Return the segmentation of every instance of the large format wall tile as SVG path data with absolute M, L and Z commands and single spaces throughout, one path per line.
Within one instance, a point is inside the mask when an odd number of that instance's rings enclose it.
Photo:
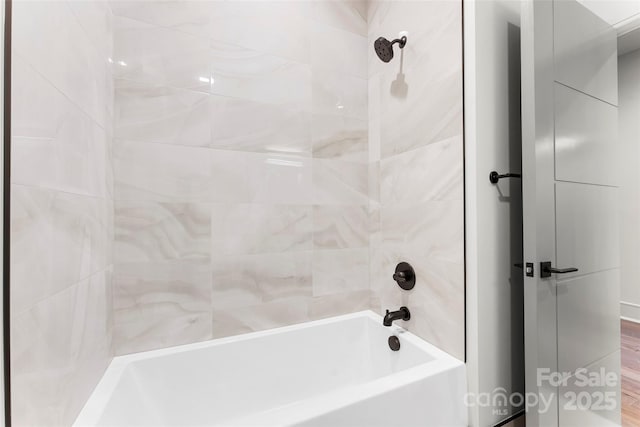
M 236 255 L 311 250 L 313 226 L 312 217 L 312 207 L 303 205 L 236 204 L 232 205 L 221 204 L 212 206 L 211 223 L 211 239 L 212 245 L 211 254 L 214 262 L 219 255 Z
M 210 150 L 202 148 L 117 140 L 114 146 L 114 159 L 115 191 L 117 200 L 148 200 L 170 202 L 200 202 L 209 200 L 212 190 L 210 186 L 211 182 L 211 171 Z
M 295 155 L 258 154 L 247 157 L 247 173 L 252 191 L 252 201 L 256 203 L 279 204 L 311 204 L 313 197 L 312 189 L 315 184 L 312 180 L 312 159 Z
M 370 230 L 368 212 L 367 206 L 324 206 L 320 205 L 313 207 L 313 244 L 315 249 L 335 249 L 368 247 Z
M 12 28 L 12 50 L 44 76 L 57 88 L 101 125 L 105 127 L 109 124 L 107 115 L 108 61 L 109 53 L 98 51 L 88 37 L 76 16 L 65 2 L 36 1 L 17 2 L 13 10 L 13 19 L 16 24 Z
M 154 26 L 146 23 L 121 17 L 117 17 L 114 22 L 114 48 L 117 53 L 114 58 L 114 76 L 118 78 L 173 87 L 209 92 L 210 88 L 211 67 L 209 42 L 207 38 L 195 36 L 176 30 Z
M 357 35 L 352 32 L 342 30 L 326 26 L 315 25 L 312 29 L 310 39 L 310 48 L 311 63 L 314 68 L 318 67 L 325 68 L 352 76 L 363 78 L 367 78 L 367 64 L 368 44 L 366 36 Z
M 210 6 L 210 34 L 211 39 L 271 54 L 298 62 L 308 63 L 310 53 L 308 12 L 310 8 L 310 2 L 270 1 L 243 1 L 241 2 L 219 2 Z
M 368 205 L 368 168 L 366 164 L 346 162 L 333 160 L 321 159 L 314 159 L 313 164 L 313 203 L 319 205 Z
M 285 326 L 305 322 L 311 320 L 309 316 L 308 305 L 311 300 L 309 297 L 292 297 L 251 306 L 232 308 L 213 309 L 213 337 L 221 337 Z
M 348 161 L 367 162 L 368 146 L 367 136 L 368 132 L 366 120 L 356 119 L 340 115 L 326 114 L 316 114 L 312 116 L 311 126 L 312 125 L 311 137 L 313 145 L 313 158 L 328 158 Z
M 154 261 L 181 259 L 201 259 L 206 260 L 210 259 L 211 233 L 210 206 L 205 204 L 190 204 L 147 202 L 140 201 L 122 201 L 117 204 L 115 215 L 115 221 L 117 225 L 115 232 L 115 263 Z
M 331 27 L 349 31 L 356 34 L 366 36 L 367 34 L 367 2 L 364 0 L 346 0 L 344 1 L 323 1 L 311 2 L 311 16 L 320 23 L 327 25 Z
M 16 315 L 12 320 L 12 384 L 13 418 L 15 425 L 70 425 L 109 363 L 111 355 L 108 294 L 110 285 L 108 281 L 109 272 L 102 271 L 52 297 L 45 299 L 28 310 Z
M 111 11 L 105 1 L 81 2 L 63 0 L 22 2 L 14 4 L 12 34 L 12 95 L 11 260 L 12 417 L 14 425 L 70 425 L 101 377 L 113 354 L 112 335 L 113 312 L 111 295 L 113 226 L 112 133 L 114 96 L 110 62 L 112 55 Z
M 217 4 L 222 2 L 208 2 L 197 0 L 151 0 L 142 2 L 138 0 L 115 0 L 108 2 L 114 15 L 138 20 L 159 26 L 179 30 L 191 34 L 208 36 L 210 19 L 208 11 L 211 4 Z
M 407 46 L 388 64 L 383 63 L 370 50 L 369 77 L 378 82 L 369 91 L 370 102 L 380 106 L 380 115 L 372 119 L 372 125 L 379 126 L 381 134 L 381 148 L 383 157 L 404 152 L 437 141 L 461 134 L 462 110 L 461 6 L 460 2 L 440 1 L 398 3 L 386 1 L 372 1 L 369 6 L 369 45 L 382 33 L 394 38 L 400 31 L 409 31 Z
M 114 301 L 114 344 L 117 355 L 171 346 L 209 339 L 211 335 L 211 271 L 208 262 L 166 261 L 162 262 L 128 263 L 115 265 L 113 297 Z
M 462 135 L 457 136 L 404 153 L 384 159 L 380 163 L 380 200 L 382 204 L 390 206 L 409 203 L 413 204 L 427 201 L 440 200 L 461 200 L 463 185 L 463 166 L 461 160 L 463 153 Z
M 387 248 L 397 248 L 418 254 L 422 257 L 431 257 L 455 263 L 463 263 L 464 257 L 464 229 L 459 225 L 463 219 L 463 201 L 460 199 L 451 201 L 436 201 L 419 204 L 406 205 L 382 206 L 380 212 L 382 241 Z
M 213 278 L 212 307 L 217 308 L 244 307 L 292 297 L 307 297 L 312 295 L 311 282 L 311 261 L 312 253 L 308 251 L 299 252 L 229 256 L 218 257 L 212 261 L 213 267 Z
M 402 30 L 409 32 L 407 46 L 387 65 L 379 60 L 373 50 L 369 51 L 369 184 L 371 305 L 374 310 L 394 309 L 401 305 L 409 306 L 413 318 L 406 324 L 408 329 L 460 359 L 464 359 L 464 241 L 462 111 L 461 3 L 445 1 L 413 2 L 372 1 L 368 3 L 369 45 L 379 36 L 394 37 Z M 390 278 L 397 263 L 403 261 L 410 262 L 416 270 L 417 280 L 415 288 L 408 292 L 400 290 Z
M 367 120 L 367 80 L 363 78 L 348 75 L 342 72 L 335 71 L 323 64 L 313 66 L 311 83 L 312 87 L 312 100 L 311 111 L 315 114 L 323 114 L 344 116 L 363 120 Z
M 310 65 L 293 61 L 277 56 L 262 52 L 239 47 L 235 45 L 214 41 L 212 45 L 211 59 L 212 67 L 212 93 L 295 108 L 308 110 L 311 102 L 311 72 Z
M 214 95 L 210 97 L 210 123 L 212 135 L 211 147 L 221 149 L 254 152 L 292 153 L 311 155 L 311 132 L 310 128 L 312 121 L 309 113 L 299 110 L 271 104 L 242 99 Z
M 368 248 L 329 250 L 315 251 L 313 255 L 313 296 L 323 296 L 369 289 L 369 266 L 368 257 L 369 253 Z
M 372 307 L 377 311 L 409 303 L 416 314 L 410 329 L 460 358 L 464 353 L 464 299 L 462 179 L 461 14 L 459 2 L 372 2 L 367 9 L 365 2 L 183 2 L 114 2 L 112 8 L 118 20 L 114 69 L 118 76 L 115 118 L 116 149 L 114 155 L 118 263 L 116 301 L 130 304 L 116 312 L 117 354 L 275 327 Z M 389 65 L 378 61 L 371 48 L 375 36 L 394 37 L 400 30 L 409 30 L 409 44 Z M 420 275 L 419 289 L 409 294 L 400 292 L 390 277 L 397 261 L 413 261 Z M 209 269 L 206 281 L 186 266 Z M 208 309 L 186 295 L 200 294 Z M 198 319 L 188 328 L 184 311 Z M 169 300 L 193 307 L 185 310 L 171 306 Z M 207 219 L 209 247 L 203 248 Z M 209 294 L 204 296 L 200 283 L 206 282 Z M 207 250 L 210 259 L 196 262 Z
M 107 202 L 102 199 L 28 187 L 12 185 L 11 235 L 12 239 L 11 264 L 12 272 L 12 311 L 17 313 L 29 308 L 39 301 L 75 284 L 107 266 L 108 249 Z
M 16 57 L 13 64 L 14 77 L 12 84 L 13 95 L 12 100 L 12 182 L 73 193 L 101 197 L 107 196 L 106 166 L 110 140 L 106 131 L 89 116 L 49 83 L 45 78 L 24 62 L 21 58 Z
M 158 143 L 194 146 L 208 146 L 211 140 L 211 131 L 209 123 L 209 114 L 208 95 L 204 93 L 162 86 L 129 80 L 117 79 L 115 89 L 115 138 Z

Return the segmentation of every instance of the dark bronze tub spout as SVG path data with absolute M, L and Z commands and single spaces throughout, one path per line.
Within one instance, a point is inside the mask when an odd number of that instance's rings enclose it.
M 397 311 L 391 312 L 387 309 L 384 317 L 383 324 L 384 326 L 389 327 L 391 326 L 393 321 L 398 320 L 402 320 L 406 321 L 410 320 L 410 312 L 407 307 L 403 306 Z

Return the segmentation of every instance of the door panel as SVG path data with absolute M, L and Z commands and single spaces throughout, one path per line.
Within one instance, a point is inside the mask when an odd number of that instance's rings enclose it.
M 573 266 L 580 269 L 577 273 L 566 274 L 559 278 L 566 278 L 577 275 L 582 275 L 619 267 L 618 201 L 617 188 L 564 182 L 556 182 L 556 224 L 557 266 Z
M 617 114 L 617 72 L 615 31 L 574 0 L 524 0 L 522 12 L 522 164 L 524 261 L 534 265 L 535 273 L 525 277 L 524 289 L 525 311 L 525 392 L 553 402 L 548 408 L 540 404 L 527 408 L 527 426 L 602 425 L 602 419 L 620 420 L 620 408 L 594 412 L 566 409 L 566 392 L 577 385 L 560 386 L 540 378 L 541 370 L 562 373 L 566 378 L 576 380 L 578 370 L 597 359 L 590 367 L 601 365 L 619 375 L 618 322 L 619 314 L 619 261 L 615 146 Z M 577 267 L 578 273 L 563 274 L 559 271 L 541 275 L 542 262 L 548 262 L 557 268 Z M 595 400 L 596 389 L 584 387 L 579 390 Z M 616 380 L 613 389 L 618 391 L 619 385 Z M 620 393 L 613 397 L 619 401 Z
M 558 83 L 554 86 L 555 98 L 555 166 L 556 180 L 606 185 L 614 186 L 618 184 L 618 149 L 619 144 L 617 140 L 617 108 L 609 104 Z
M 568 381 L 567 386 L 559 389 L 560 394 L 559 411 L 558 418 L 560 427 L 596 427 L 619 426 L 621 422 L 619 403 L 617 409 L 611 410 L 597 410 L 581 409 L 579 404 L 574 408 L 571 404 L 571 394 L 567 395 L 567 391 L 578 395 L 586 389 L 575 386 L 575 381 Z M 603 369 L 606 372 L 620 372 L 620 350 L 618 350 L 590 365 L 586 369 L 586 374 L 599 372 Z M 620 394 L 620 383 L 616 381 L 616 385 L 590 388 L 589 392 L 608 393 L 612 393 L 619 398 Z M 582 398 L 583 402 L 587 399 Z
M 617 106 L 618 101 L 617 84 L 617 35 L 614 29 L 576 1 L 556 0 L 553 4 L 553 15 L 555 80 L 566 85 Z
M 617 315 L 617 308 L 619 304 L 619 271 L 615 269 L 561 281 L 557 282 L 558 328 L 558 369 L 562 372 L 572 372 L 581 367 L 592 363 L 619 349 L 620 321 Z

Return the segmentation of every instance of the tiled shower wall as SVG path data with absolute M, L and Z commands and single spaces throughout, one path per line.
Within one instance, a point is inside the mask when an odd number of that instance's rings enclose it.
M 112 42 L 109 7 L 104 2 L 44 1 L 18 1 L 13 3 L 12 159 L 11 264 L 11 358 L 13 425 L 70 425 L 111 360 L 111 299 L 113 202 L 111 162 L 111 134 L 113 95 L 109 61 Z
M 115 221 L 114 342 L 117 355 L 274 327 L 368 308 L 370 303 L 369 274 L 367 96 L 367 31 L 365 2 L 248 1 L 168 2 L 113 2 L 114 21 L 115 125 Z
M 380 34 L 388 38 L 397 37 L 400 31 L 409 31 L 407 45 L 389 64 L 381 62 L 370 47 L 367 51 L 369 55 L 369 130 L 371 169 L 371 268 L 372 310 L 379 312 L 405 305 L 411 309 L 412 318 L 406 325 L 408 329 L 460 359 L 464 359 L 465 342 L 464 279 L 464 249 L 462 79 L 462 1 L 385 1 L 371 0 L 368 6 L 369 48 Z M 416 269 L 417 283 L 411 292 L 402 292 L 390 278 L 398 261 L 408 261 Z
M 14 4 L 14 70 L 12 210 L 12 345 L 15 424 L 70 424 L 113 354 L 123 354 L 284 325 L 369 308 L 379 312 L 406 304 L 413 310 L 409 329 L 460 358 L 464 356 L 464 303 L 463 280 L 461 2 L 380 1 L 364 2 L 139 1 L 110 3 L 111 10 L 99 2 L 21 1 Z M 410 32 L 407 47 L 388 65 L 374 57 L 371 45 L 380 34 L 391 39 L 402 29 Z M 394 265 L 403 259 L 415 265 L 419 280 L 413 292 L 401 292 L 391 279 Z

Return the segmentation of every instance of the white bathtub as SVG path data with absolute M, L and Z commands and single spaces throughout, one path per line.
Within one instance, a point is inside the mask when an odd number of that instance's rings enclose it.
M 75 422 L 74 426 L 294 426 L 350 427 L 397 426 L 467 426 L 467 410 L 463 402 L 466 389 L 465 368 L 463 363 L 397 326 L 383 327 L 381 317 L 369 311 L 260 332 L 188 345 L 118 357 L 114 359 Z M 387 340 L 392 333 L 399 337 L 402 347 L 396 352 L 390 350 Z

